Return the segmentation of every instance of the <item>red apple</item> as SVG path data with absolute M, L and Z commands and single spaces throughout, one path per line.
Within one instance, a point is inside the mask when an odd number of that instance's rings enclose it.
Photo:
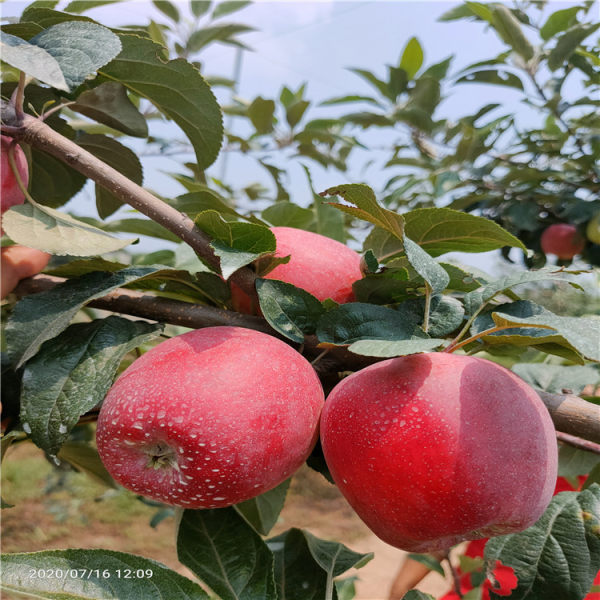
M 555 255 L 560 259 L 570 259 L 583 251 L 585 244 L 585 239 L 578 231 L 576 227 L 570 224 L 553 224 L 544 230 L 541 236 L 541 247 L 544 253 Z
M 322 387 L 310 363 L 284 342 L 263 333 L 236 327 L 211 327 L 177 336 L 160 344 L 135 361 L 118 379 L 107 395 L 100 412 L 97 429 L 97 445 L 102 461 L 115 480 L 136 493 L 168 504 L 190 508 L 224 507 L 249 499 L 273 488 L 290 476 L 306 460 L 318 437 L 318 422 L 324 398 Z
M 325 404 L 321 420 L 321 440 L 326 461 L 338 487 L 361 518 L 381 539 L 395 547 L 414 552 L 428 552 L 445 549 L 462 541 L 520 531 L 534 524 L 550 502 L 557 477 L 557 447 L 554 428 L 547 410 L 534 390 L 505 368 L 483 359 L 444 353 L 430 353 L 406 356 L 377 363 L 342 380 L 331 392 Z
M 284 281 L 309 292 L 321 301 L 330 298 L 339 304 L 354 301 L 352 284 L 362 277 L 360 266 L 360 255 L 340 242 L 319 234 L 289 227 L 271 227 L 277 242 L 277 249 L 275 255 L 281 257 L 291 255 L 290 261 L 277 267 L 264 277 Z M 236 285 L 232 283 L 232 302 L 235 309 L 240 312 L 249 313 L 253 312 L 248 296 Z
M 1 147 L 0 160 L 0 210 L 2 214 L 11 207 L 20 204 L 24 203 L 24 196 L 18 185 L 9 163 L 8 156 L 8 149 L 13 141 L 12 138 L 5 136 L 0 136 Z M 26 188 L 28 184 L 28 164 L 24 153 L 18 144 L 15 147 L 14 157 L 17 169 Z
M 50 258 L 49 254 L 39 250 L 18 245 L 6 246 L 0 250 L 0 298 L 5 298 L 9 293 L 13 291 L 21 279 L 27 278 L 38 273 L 45 268 Z

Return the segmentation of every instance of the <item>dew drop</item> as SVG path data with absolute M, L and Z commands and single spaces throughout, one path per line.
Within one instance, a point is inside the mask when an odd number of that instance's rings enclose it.
M 32 432 L 30 425 L 27 423 L 23 423 L 23 430 L 24 430 L 26 434 L 31 434 Z

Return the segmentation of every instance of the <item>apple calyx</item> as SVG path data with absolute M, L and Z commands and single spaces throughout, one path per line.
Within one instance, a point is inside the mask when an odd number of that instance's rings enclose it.
M 166 443 L 160 441 L 142 451 L 148 456 L 147 468 L 158 469 L 168 469 L 173 468 L 178 471 L 180 471 L 177 459 L 177 455 L 174 449 Z

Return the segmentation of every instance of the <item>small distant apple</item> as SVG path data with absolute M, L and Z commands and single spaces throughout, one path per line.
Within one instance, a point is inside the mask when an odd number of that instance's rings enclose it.
M 328 396 L 321 418 L 321 441 L 326 462 L 337 485 L 352 507 L 373 532 L 390 545 L 412 552 L 430 552 L 446 549 L 460 542 L 521 531 L 536 522 L 551 500 L 557 477 L 557 445 L 554 427 L 546 408 L 535 391 L 513 373 L 494 363 L 479 358 L 443 353 L 427 353 L 396 358 L 372 365 L 342 380 Z
M 224 326 L 201 329 L 171 338 L 146 353 L 125 370 L 110 390 L 103 403 L 97 424 L 97 446 L 102 461 L 115 480 L 136 493 L 168 504 L 189 508 L 207 508 L 224 507 L 247 500 L 273 488 L 293 474 L 307 458 L 317 440 L 319 419 L 324 399 L 323 389 L 310 363 L 287 344 L 266 334 L 242 328 Z
M 587 239 L 591 242 L 595 244 L 600 244 L 600 213 L 597 213 L 588 223 L 586 229 L 586 233 Z
M 574 225 L 562 223 L 563 224 L 554 224 L 545 229 L 541 236 L 541 247 L 544 253 L 555 255 L 560 259 L 567 260 L 572 259 L 575 255 L 579 254 L 583 251 L 585 244 L 585 240 Z
M 363 276 L 360 267 L 361 258 L 359 254 L 343 244 L 326 236 L 291 227 L 272 227 L 271 230 L 276 238 L 277 244 L 276 257 L 291 256 L 289 262 L 278 266 L 264 277 L 270 279 L 281 280 L 303 289 L 322 301 L 329 297 L 338 303 L 345 303 L 354 301 L 352 284 Z M 236 285 L 232 283 L 232 303 L 236 311 L 246 313 L 257 312 L 251 308 L 249 297 Z
M 8 149 L 13 142 L 12 138 L 5 136 L 0 136 L 0 145 L 1 149 L 0 158 L 0 211 L 3 213 L 13 206 L 18 205 L 23 203 L 25 198 L 17 183 L 16 178 L 11 168 L 8 157 Z M 20 176 L 26 188 L 27 187 L 29 174 L 27 160 L 25 154 L 19 145 L 16 143 L 14 153 L 15 163 Z

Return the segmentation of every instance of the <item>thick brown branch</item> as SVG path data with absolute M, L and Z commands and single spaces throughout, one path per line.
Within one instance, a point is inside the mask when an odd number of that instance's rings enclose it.
M 281 338 L 268 324 L 264 319 L 217 308 L 156 297 L 137 291 L 119 288 L 103 297 L 90 302 L 90 306 L 121 313 L 193 328 L 199 328 L 218 325 L 234 325 L 261 331 Z M 600 443 L 600 407 L 573 395 L 563 395 L 541 392 L 540 395 L 550 414 L 556 428 L 559 432 L 596 443 Z M 325 386 L 332 385 L 338 380 L 338 372 L 348 370 L 356 370 L 380 360 L 356 355 L 342 348 L 332 348 L 315 366 Z M 64 279 L 47 275 L 39 275 L 21 281 L 15 292 L 19 297 L 47 290 L 64 281 Z M 310 359 L 317 357 L 323 352 L 318 346 L 318 341 L 314 336 L 306 337 L 302 352 Z M 565 438 L 565 443 L 571 443 Z
M 195 304 L 154 296 L 143 292 L 121 288 L 117 289 L 100 298 L 89 302 L 88 306 L 119 313 L 191 328 L 198 328 L 223 325 L 243 327 L 260 331 L 276 336 L 279 336 L 268 324 L 265 320 L 259 317 L 248 315 L 200 304 Z M 37 275 L 28 279 L 22 280 L 14 293 L 19 297 L 48 290 L 65 281 L 65 279 L 48 275 Z
M 161 200 L 70 140 L 56 132 L 41 120 L 25 114 L 17 127 L 3 127 L 9 135 L 59 159 L 108 190 L 121 200 L 163 226 L 189 245 L 211 266 L 217 268 L 220 264 L 210 245 L 211 238 L 196 227 L 190 218 Z M 255 274 L 250 268 L 241 268 L 232 276 L 232 280 L 251 296 L 255 294 L 254 286 Z
M 540 396 L 548 409 L 557 430 L 575 436 L 589 440 L 595 443 L 600 443 L 600 406 L 584 400 L 574 395 L 567 395 L 553 394 L 546 392 L 540 392 Z

